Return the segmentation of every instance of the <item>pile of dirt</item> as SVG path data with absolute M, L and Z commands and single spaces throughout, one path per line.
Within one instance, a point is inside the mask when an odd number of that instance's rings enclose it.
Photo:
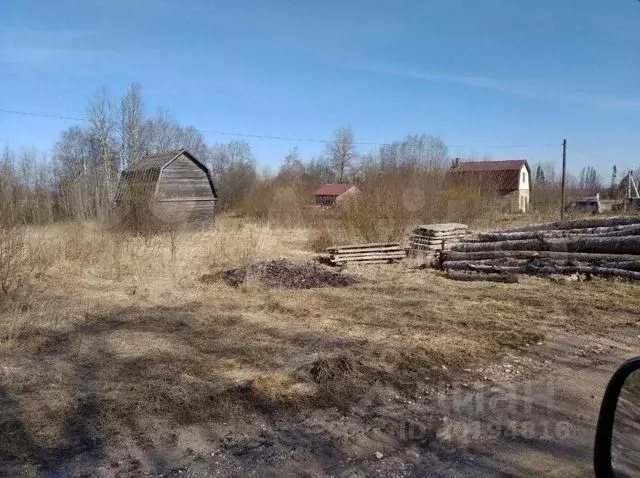
M 353 276 L 332 271 L 315 264 L 298 265 L 287 260 L 274 260 L 264 262 L 259 262 L 243 268 L 226 270 L 221 275 L 222 280 L 229 285 L 236 287 L 244 283 L 248 277 L 267 287 L 275 287 L 289 289 L 305 289 L 328 286 L 340 287 L 353 285 L 360 281 Z

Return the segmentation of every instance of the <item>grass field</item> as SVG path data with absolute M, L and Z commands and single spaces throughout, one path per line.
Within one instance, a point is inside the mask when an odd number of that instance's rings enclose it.
M 433 271 L 416 268 L 412 263 L 383 266 L 350 266 L 347 271 L 364 279 L 354 287 L 301 290 L 264 289 L 252 282 L 235 290 L 221 282 L 202 283 L 200 276 L 265 259 L 286 258 L 300 262 L 314 259 L 308 246 L 314 231 L 277 229 L 224 217 L 214 231 L 157 236 L 149 238 L 114 235 L 91 224 L 71 224 L 29 229 L 29 239 L 34 245 L 35 274 L 24 287 L 0 298 L 0 432 L 3 437 L 0 454 L 5 473 L 16 470 L 36 474 L 81 453 L 108 449 L 130 441 L 145 449 L 169 448 L 178 430 L 194 426 L 218 426 L 245 414 L 272 415 L 330 407 L 347 408 L 358 401 L 374 383 L 384 382 L 403 396 L 412 396 L 426 380 L 477 379 L 476 367 L 497 362 L 505 355 L 563 330 L 600 335 L 617 326 L 637 324 L 638 284 L 598 280 L 587 282 L 558 283 L 539 279 L 524 279 L 521 284 L 452 283 Z

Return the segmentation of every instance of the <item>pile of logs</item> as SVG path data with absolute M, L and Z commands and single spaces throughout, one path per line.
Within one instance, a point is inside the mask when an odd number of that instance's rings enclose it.
M 412 254 L 421 253 L 426 256 L 429 255 L 435 256 L 438 251 L 451 249 L 452 245 L 464 239 L 468 233 L 468 226 L 464 224 L 452 223 L 447 223 L 443 224 L 438 224 L 422 225 L 414 229 L 410 237 L 409 244 L 410 250 Z
M 375 264 L 390 263 L 406 258 L 406 253 L 399 243 L 376 243 L 372 244 L 365 244 L 336 246 L 326 249 L 329 254 L 328 261 L 330 265 L 341 265 L 346 263 Z
M 640 216 L 587 219 L 536 225 L 482 234 L 472 239 L 453 245 L 450 251 L 444 250 L 440 256 L 440 266 L 443 270 L 474 272 L 484 274 L 520 274 L 541 275 L 564 274 L 582 274 L 598 276 L 621 277 L 640 280 Z

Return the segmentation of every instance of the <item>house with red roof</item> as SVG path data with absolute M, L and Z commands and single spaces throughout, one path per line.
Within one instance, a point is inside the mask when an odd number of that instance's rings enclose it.
M 314 195 L 315 199 L 315 205 L 323 207 L 331 207 L 344 200 L 350 197 L 355 196 L 361 192 L 356 186 L 348 184 L 325 184 L 315 191 Z
M 458 187 L 481 188 L 492 191 L 500 197 L 503 208 L 511 212 L 528 212 L 531 192 L 531 171 L 527 161 L 523 159 L 519 160 L 495 161 L 460 161 L 456 159 L 449 172 L 447 180 L 450 187 Z

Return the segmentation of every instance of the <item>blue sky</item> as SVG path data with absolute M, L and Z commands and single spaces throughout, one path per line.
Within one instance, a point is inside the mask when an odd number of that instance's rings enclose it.
M 569 165 L 574 172 L 589 163 L 607 175 L 613 163 L 622 168 L 640 166 L 640 2 L 636 0 L 350 0 L 303 1 L 299 0 L 59 0 L 55 1 L 5 0 L 0 5 L 0 108 L 72 116 L 83 115 L 87 101 L 103 84 L 116 97 L 133 81 L 141 83 L 149 112 L 163 105 L 178 121 L 204 129 L 290 137 L 327 138 L 341 125 L 351 125 L 359 142 L 385 143 L 415 132 L 442 136 L 453 154 L 487 154 L 497 159 L 524 157 L 532 161 L 560 161 L 562 137 L 569 140 Z M 73 121 L 0 114 L 0 144 L 50 151 L 61 130 Z M 323 152 L 323 144 L 265 140 L 250 140 L 260 164 L 277 166 L 290 148 L 297 145 L 305 158 Z M 231 138 L 206 133 L 207 142 L 226 141 Z

